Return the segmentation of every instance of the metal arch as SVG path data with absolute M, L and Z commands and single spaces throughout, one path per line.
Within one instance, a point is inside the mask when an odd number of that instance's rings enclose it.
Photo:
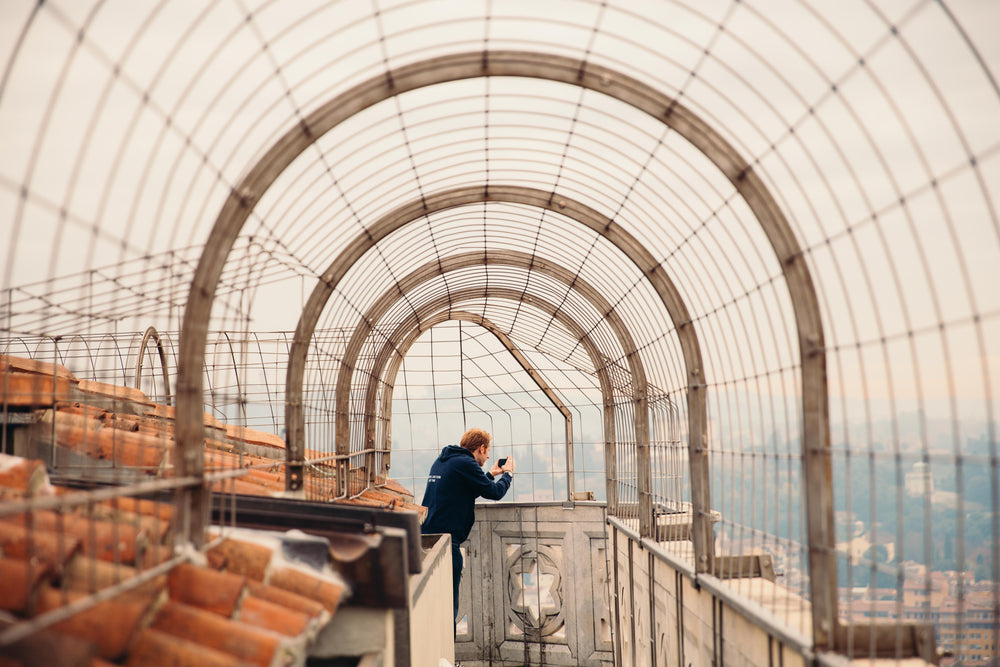
M 700 346 L 685 303 L 671 279 L 648 250 L 622 226 L 589 206 L 558 194 L 520 186 L 484 185 L 462 187 L 430 194 L 401 206 L 383 216 L 351 241 L 321 276 L 303 309 L 293 341 L 286 378 L 286 425 L 288 464 L 288 479 L 301 487 L 304 456 L 304 420 L 301 397 L 308 347 L 320 315 L 339 283 L 354 264 L 384 237 L 425 215 L 455 207 L 489 201 L 523 204 L 556 212 L 578 222 L 609 241 L 628 257 L 652 285 L 675 325 L 687 372 L 690 483 L 694 518 L 693 537 L 698 571 L 709 571 L 714 554 L 714 534 L 711 525 L 708 464 L 704 446 L 707 415 Z M 640 448 L 638 465 L 648 468 L 648 412 L 647 397 L 644 390 L 635 398 L 636 424 L 635 440 Z M 652 513 L 650 487 L 639 493 L 641 531 L 647 537 L 652 535 Z M 347 436 L 338 432 L 337 441 Z
M 216 220 L 194 274 L 183 319 L 179 362 L 177 439 L 179 452 L 178 475 L 203 475 L 201 410 L 203 358 L 211 307 L 223 268 L 237 236 L 261 196 L 290 163 L 319 137 L 354 114 L 394 95 L 439 83 L 488 76 L 520 76 L 563 82 L 606 94 L 643 111 L 672 128 L 704 153 L 727 177 L 756 216 L 779 261 L 795 313 L 802 370 L 803 451 L 806 504 L 814 644 L 819 649 L 832 648 L 833 627 L 837 620 L 837 599 L 825 344 L 818 299 L 800 247 L 782 211 L 750 164 L 714 129 L 675 99 L 631 77 L 596 64 L 552 54 L 511 51 L 479 51 L 432 58 L 377 75 L 323 104 L 272 145 L 231 191 Z M 689 366 L 689 434 L 692 452 L 702 458 L 706 445 L 702 367 Z M 208 493 L 203 487 L 178 500 L 182 529 L 196 545 L 204 540 L 205 519 L 190 509 L 207 507 Z M 708 481 L 692 479 L 692 503 L 708 510 Z M 707 569 L 709 555 L 702 552 L 695 567 L 700 571 Z M 694 527 L 696 552 L 703 543 L 697 519 Z M 679 332 L 690 325 L 689 319 L 674 320 Z
M 154 327 L 150 326 L 145 331 L 141 341 L 136 365 L 135 380 L 135 385 L 137 389 L 141 389 L 141 385 L 143 361 L 149 340 L 154 340 L 157 347 L 164 379 L 165 394 L 164 405 L 171 405 L 171 391 L 167 360 L 165 351 L 160 336 Z
M 396 375 L 406 353 L 421 333 L 447 320 L 461 320 L 483 325 L 502 341 L 507 335 L 485 317 L 451 309 L 455 302 L 486 297 L 493 299 L 516 301 L 529 305 L 547 314 L 564 326 L 580 341 L 595 367 L 604 400 L 605 449 L 606 465 L 610 450 L 611 465 L 614 466 L 614 423 L 613 386 L 600 350 L 583 327 L 556 305 L 546 299 L 509 288 L 472 287 L 458 290 L 417 307 L 414 312 L 396 328 L 380 351 L 375 364 L 388 364 L 382 400 L 383 418 L 387 424 L 391 416 L 391 400 Z M 612 501 L 617 505 L 617 489 L 607 480 L 609 507 Z M 373 373 L 369 388 L 378 382 L 378 376 Z M 392 343 L 397 340 L 401 343 L 397 346 Z
M 377 320 L 380 315 L 372 315 L 377 310 L 385 311 L 379 304 L 391 305 L 407 289 L 431 278 L 457 269 L 481 265 L 503 265 L 536 270 L 559 280 L 582 295 L 603 314 L 619 337 L 637 381 L 633 383 L 633 398 L 645 395 L 645 381 L 641 361 L 630 333 L 607 300 L 593 287 L 564 268 L 517 251 L 491 252 L 474 251 L 427 263 L 410 274 L 396 286 L 385 293 L 365 315 L 358 330 Z M 395 345 L 411 330 L 422 327 L 422 317 L 415 322 L 410 318 L 394 331 L 375 358 L 366 392 L 365 423 L 365 441 L 371 448 L 374 444 L 374 403 L 376 384 Z M 341 442 L 346 447 L 349 441 L 348 401 L 353 365 L 367 332 L 357 342 L 352 338 L 340 366 L 349 371 L 338 373 L 336 418 L 338 454 L 346 454 L 341 449 Z M 612 384 L 599 349 L 584 329 L 560 312 L 559 322 L 573 322 L 568 327 L 584 346 L 593 363 L 601 384 L 606 428 L 611 426 L 610 437 L 614 436 Z M 569 412 L 503 331 L 483 316 L 473 316 L 472 321 L 483 326 L 498 338 L 566 418 L 570 419 Z M 607 462 L 609 479 L 616 479 L 613 455 Z M 572 500 L 572 465 L 568 478 L 570 484 L 569 499 Z M 401 360 L 412 341 L 397 356 Z M 573 452 L 569 451 L 567 460 L 572 461 Z M 433 303 L 447 304 L 446 298 Z M 610 441 L 605 430 L 606 443 Z M 609 501 L 615 494 L 609 494 Z
M 366 391 L 364 418 L 365 440 L 369 448 L 373 447 L 376 428 L 376 397 L 380 380 L 383 385 L 380 416 L 383 427 L 381 449 L 386 470 L 388 470 L 391 442 L 389 435 L 395 379 L 405 355 L 420 336 L 433 327 L 448 321 L 465 321 L 481 326 L 493 335 L 508 351 L 564 417 L 567 454 L 567 498 L 572 501 L 575 484 L 575 473 L 573 462 L 572 413 L 506 333 L 485 316 L 465 311 L 452 311 L 450 298 L 444 297 L 421 306 L 415 315 L 399 326 L 389 337 L 376 355 Z M 606 403 L 611 387 L 606 371 L 601 363 L 599 350 L 584 331 L 579 339 L 594 364 Z M 605 437 L 613 436 L 613 410 L 611 410 L 612 430 L 605 430 Z M 609 411 L 605 410 L 605 425 Z M 605 441 L 606 454 L 609 441 Z M 384 371 L 388 362 L 388 372 Z
M 607 299 L 591 285 L 563 267 L 518 251 L 487 251 L 461 253 L 430 261 L 415 269 L 399 280 L 376 300 L 360 318 L 341 359 L 335 394 L 337 429 L 337 454 L 347 454 L 350 444 L 350 392 L 355 364 L 365 342 L 375 325 L 389 309 L 412 289 L 438 276 L 474 266 L 511 266 L 537 272 L 558 280 L 588 301 L 614 331 L 625 354 L 632 377 L 632 396 L 637 405 L 647 392 L 645 372 L 631 333 Z M 640 493 L 648 497 L 651 489 L 648 464 L 639 481 Z M 636 411 L 636 429 L 649 416 Z M 605 368 L 598 357 L 595 368 Z
M 627 359 L 632 380 L 632 393 L 636 434 L 643 433 L 642 428 L 649 420 L 645 410 L 647 389 L 644 371 L 638 351 L 630 332 L 608 301 L 597 290 L 565 268 L 517 251 L 473 251 L 429 261 L 403 277 L 379 297 L 360 318 L 340 362 L 335 392 L 336 446 L 341 467 L 341 493 L 345 493 L 348 475 L 346 468 L 350 445 L 350 392 L 355 364 L 368 336 L 382 316 L 402 297 L 412 289 L 434 278 L 456 270 L 483 265 L 513 266 L 537 271 L 562 282 L 585 298 L 607 322 L 616 335 Z M 649 462 L 648 440 L 637 436 L 638 458 L 637 465 L 640 508 L 640 527 L 652 533 L 651 488 L 651 470 Z M 643 498 L 649 506 L 649 512 L 642 512 Z

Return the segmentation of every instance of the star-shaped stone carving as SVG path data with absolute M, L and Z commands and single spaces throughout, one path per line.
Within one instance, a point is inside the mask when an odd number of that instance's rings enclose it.
M 522 613 L 528 618 L 524 619 L 534 628 L 540 628 L 546 618 L 558 612 L 560 605 L 556 598 L 557 592 L 554 588 L 557 576 L 539 571 L 537 559 L 532 559 L 530 569 L 526 571 L 522 571 L 519 578 L 514 580 L 519 584 L 520 590 L 517 600 L 513 605 L 513 609 Z

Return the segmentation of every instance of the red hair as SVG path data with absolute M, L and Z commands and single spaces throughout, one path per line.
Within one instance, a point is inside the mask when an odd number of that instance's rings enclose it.
M 463 435 L 460 441 L 460 446 L 472 452 L 476 451 L 481 447 L 489 444 L 491 440 L 490 434 L 485 430 L 477 428 L 473 428 L 466 431 Z

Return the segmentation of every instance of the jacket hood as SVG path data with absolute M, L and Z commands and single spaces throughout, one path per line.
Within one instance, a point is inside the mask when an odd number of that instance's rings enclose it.
M 439 460 L 446 461 L 458 457 L 465 456 L 474 457 L 472 452 L 460 446 L 454 445 L 448 445 L 443 448 L 439 456 Z

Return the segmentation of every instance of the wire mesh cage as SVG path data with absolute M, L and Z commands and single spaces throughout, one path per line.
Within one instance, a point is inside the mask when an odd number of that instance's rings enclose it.
M 520 472 L 513 502 L 604 502 L 613 527 L 682 572 L 818 651 L 901 660 L 915 653 L 946 664 L 993 665 L 1000 650 L 1000 470 L 997 439 L 1000 254 L 997 5 L 984 2 L 763 2 L 424 2 L 36 2 L 17 0 L 0 5 L 0 209 L 2 397 L 4 477 L 2 582 L 26 582 L 6 606 L 4 647 L 188 564 L 180 549 L 217 540 L 205 517 L 212 496 L 299 494 L 310 500 L 417 504 L 432 455 L 470 425 L 485 424 Z M 939 656 L 916 647 L 909 630 L 930 627 Z M 662 665 L 666 655 L 651 641 L 628 649 Z M 124 647 L 105 651 L 124 662 Z

